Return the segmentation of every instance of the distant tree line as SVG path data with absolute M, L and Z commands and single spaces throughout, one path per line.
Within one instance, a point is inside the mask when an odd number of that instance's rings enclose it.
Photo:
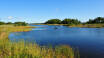
M 51 19 L 47 21 L 46 20 L 45 24 L 61 24 L 61 20 L 59 19 Z
M 69 19 L 67 18 L 65 19 L 60 23 L 65 24 L 80 24 L 82 22 L 76 19 Z
M 100 24 L 104 23 L 104 17 L 98 17 L 94 19 L 88 19 L 90 20 L 85 23 L 89 24 Z
M 14 24 L 17 26 L 27 26 L 29 24 L 25 22 L 15 22 Z
M 6 22 L 0 22 L 0 25 L 3 25 L 12 24 L 16 26 L 27 26 L 29 24 L 25 22 L 13 22 L 15 23 L 10 22 L 4 23 Z
M 73 19 L 67 18 L 61 21 L 60 19 L 51 19 L 45 22 L 45 24 L 84 24 L 82 22 L 77 19 Z M 104 23 L 104 17 L 98 17 L 94 19 L 88 19 L 90 20 L 84 23 L 85 24 L 99 24 Z
M 4 25 L 6 23 L 4 22 L 0 22 L 0 25 Z
M 51 19 L 45 22 L 45 24 L 84 24 L 82 22 L 77 19 L 73 19 L 67 18 L 63 20 L 57 19 Z M 85 24 L 104 24 L 104 17 L 98 17 L 94 19 L 88 19 L 90 20 L 84 23 Z M 16 26 L 25 26 L 29 24 L 25 22 L 14 22 L 16 23 L 8 22 L 9 23 L 1 22 L 0 20 L 0 25 L 9 24 L 14 24 Z
M 51 19 L 45 22 L 45 24 L 80 24 L 81 22 L 80 21 L 76 19 L 71 19 L 67 18 L 61 21 L 60 19 Z

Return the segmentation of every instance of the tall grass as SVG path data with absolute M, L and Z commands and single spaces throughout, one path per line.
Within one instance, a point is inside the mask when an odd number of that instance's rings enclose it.
M 65 45 L 61 46 L 56 46 L 55 48 L 47 47 L 43 46 L 41 47 L 34 43 L 35 44 L 31 43 L 24 43 L 24 41 L 16 42 L 11 42 L 7 40 L 0 40 L 0 58 L 6 58 L 4 57 L 9 58 L 9 57 L 12 58 L 10 57 L 15 58 L 75 58 L 75 55 L 73 54 L 75 54 L 72 48 L 68 46 Z

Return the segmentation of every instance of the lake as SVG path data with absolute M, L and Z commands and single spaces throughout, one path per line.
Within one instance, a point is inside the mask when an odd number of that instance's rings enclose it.
M 80 52 L 81 58 L 104 58 L 104 28 L 70 28 L 65 26 L 61 26 L 45 25 L 30 25 L 32 26 L 36 26 L 39 28 L 33 28 L 32 31 L 26 32 L 15 32 L 10 34 L 9 37 L 11 41 L 17 40 L 17 41 L 21 39 L 25 39 L 23 40 L 30 42 L 34 42 L 41 46 L 45 46 L 43 45 L 47 46 L 50 45 L 54 46 L 59 45 L 69 45 L 74 48 L 79 50 Z

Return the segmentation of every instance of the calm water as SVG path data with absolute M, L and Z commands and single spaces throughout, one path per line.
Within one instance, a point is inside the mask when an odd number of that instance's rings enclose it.
M 60 45 L 70 45 L 71 47 L 79 49 L 81 57 L 82 58 L 104 58 L 104 28 L 71 28 L 64 26 L 55 26 L 41 25 L 33 25 L 31 26 L 36 26 L 40 28 L 33 28 L 32 31 L 26 32 L 19 32 L 11 33 L 9 36 L 10 40 L 18 40 L 23 39 L 30 42 L 35 42 L 40 45 L 53 45 L 51 46 Z M 55 29 L 55 27 L 59 28 L 57 29 Z

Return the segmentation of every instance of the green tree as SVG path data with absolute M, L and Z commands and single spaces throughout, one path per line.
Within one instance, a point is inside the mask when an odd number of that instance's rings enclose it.
M 25 22 L 15 22 L 15 24 L 14 22 L 15 26 L 25 26 L 29 25 Z
M 63 24 L 80 24 L 81 22 L 76 19 L 69 19 L 67 18 L 63 20 L 62 23 Z
M 57 19 L 51 19 L 47 21 L 46 20 L 45 24 L 61 24 L 61 20 Z
M 71 24 L 80 24 L 81 22 L 80 21 L 76 19 L 72 19 L 71 22 Z
M 92 24 L 93 20 L 92 19 L 88 19 L 90 20 L 85 23 L 89 24 Z
M 9 23 L 5 23 L 8 24 L 12 24 L 12 22 L 7 22 Z
M 97 23 L 103 23 L 104 19 L 103 17 L 98 17 L 94 19 L 94 22 Z
M 88 22 L 85 23 L 91 24 L 95 24 L 104 23 L 104 18 L 102 17 L 98 17 L 92 20 L 90 18 Z
M 71 19 L 66 18 L 66 20 L 65 18 L 62 22 L 62 24 L 70 24 L 71 23 Z
M 1 25 L 5 24 L 5 22 L 0 22 L 0 26 Z

